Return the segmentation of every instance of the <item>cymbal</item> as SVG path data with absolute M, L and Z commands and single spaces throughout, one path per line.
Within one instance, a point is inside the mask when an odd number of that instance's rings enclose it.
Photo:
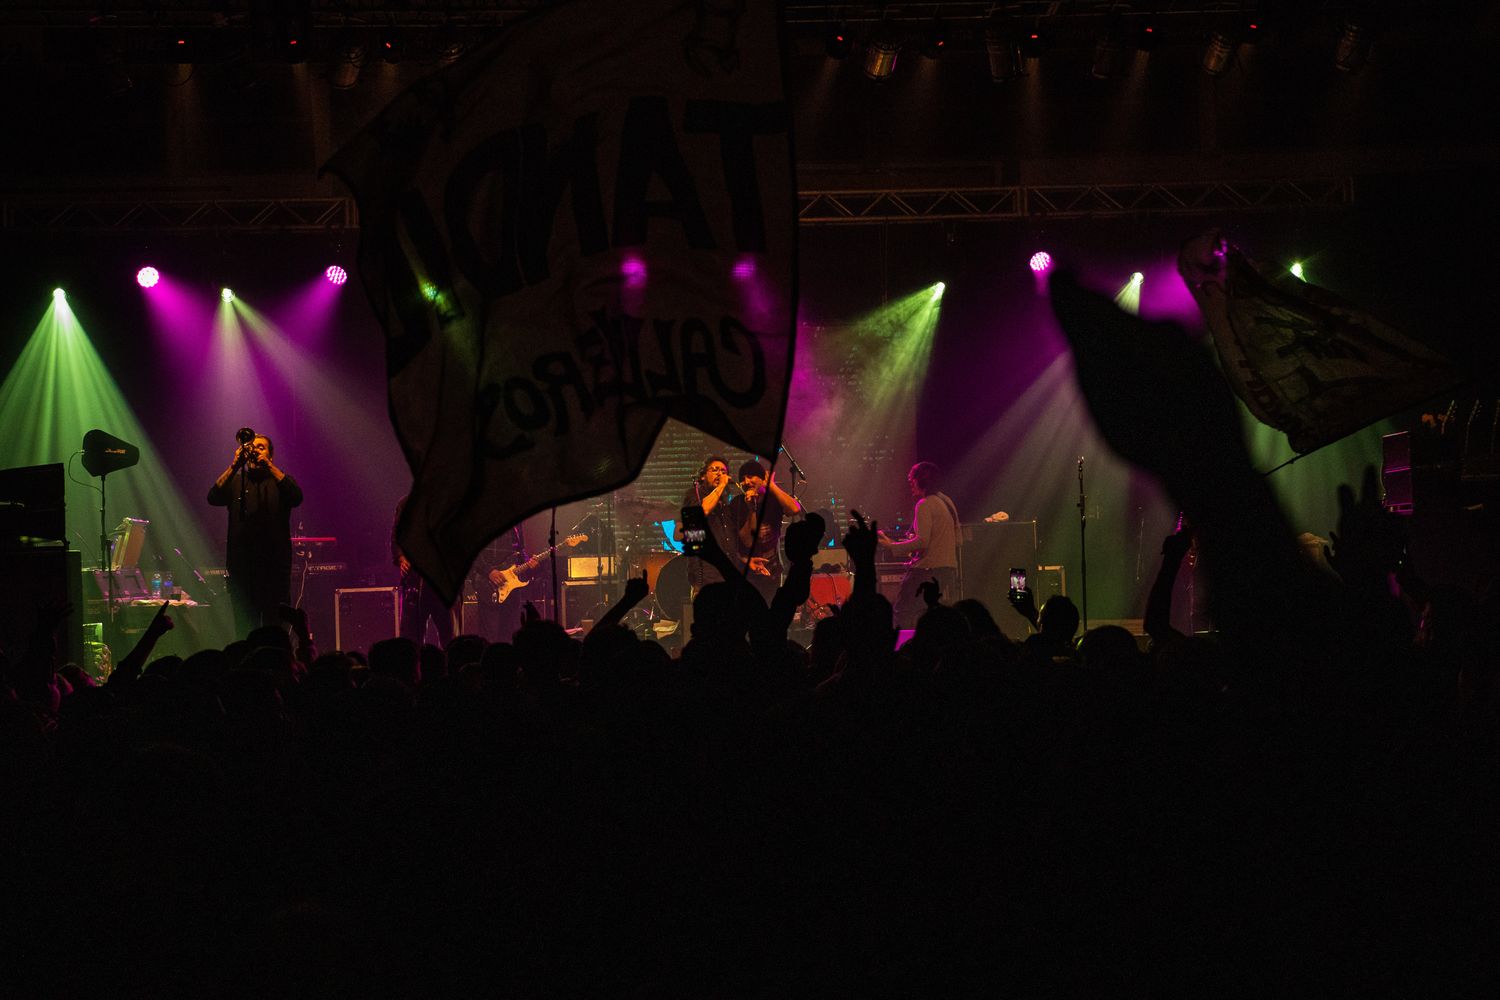
M 669 507 L 662 502 L 634 496 L 616 496 L 614 506 L 617 513 L 645 520 L 656 520 L 673 515 Z

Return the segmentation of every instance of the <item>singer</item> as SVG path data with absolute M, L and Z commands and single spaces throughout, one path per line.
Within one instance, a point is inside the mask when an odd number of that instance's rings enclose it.
M 273 440 L 244 427 L 237 434 L 238 446 L 228 467 L 209 488 L 207 503 L 228 508 L 226 567 L 237 636 L 243 639 L 251 630 L 262 625 L 279 624 L 278 606 L 290 602 L 291 536 L 291 509 L 301 504 L 304 495 L 295 480 L 275 464 Z
M 733 558 L 737 550 L 735 525 L 730 517 L 729 506 L 734 494 L 732 482 L 729 477 L 727 459 L 720 455 L 710 455 L 705 460 L 693 485 L 685 492 L 682 506 L 703 506 L 709 527 L 723 552 Z M 721 581 L 722 577 L 715 568 L 698 558 L 689 558 L 688 563 L 688 578 L 694 593 L 709 583 Z M 674 613 L 679 609 L 668 609 Z
M 961 534 L 958 514 L 951 498 L 938 490 L 939 470 L 934 463 L 923 461 L 911 466 L 907 479 L 915 505 L 913 533 L 902 540 L 891 540 L 881 532 L 879 544 L 901 553 L 916 553 L 909 563 L 895 602 L 894 615 L 897 628 L 913 629 L 925 606 L 918 593 L 918 586 L 929 579 L 936 578 L 943 596 L 950 602 L 959 598 L 958 551 Z

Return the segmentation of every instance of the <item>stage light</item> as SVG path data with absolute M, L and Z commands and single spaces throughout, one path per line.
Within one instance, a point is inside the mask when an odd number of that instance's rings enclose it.
M 621 272 L 624 279 L 625 286 L 629 288 L 639 288 L 645 285 L 648 273 L 645 261 L 640 258 L 631 256 L 623 259 L 621 266 Z
M 221 300 L 226 303 L 232 302 L 234 300 L 235 296 L 232 290 L 227 287 L 221 288 Z
M 945 282 L 939 281 L 933 286 L 931 296 L 931 301 L 936 301 L 941 298 L 944 294 L 946 287 Z
M 1039 274 L 1048 271 L 1053 263 L 1052 258 L 1048 252 L 1044 251 L 1038 251 L 1032 255 L 1029 261 L 1030 269 L 1034 272 Z
M 1128 282 L 1118 290 L 1114 298 L 1115 304 L 1121 309 L 1132 314 L 1139 314 L 1140 295 L 1144 279 L 1142 272 L 1133 272 Z
M 400 38 L 393 30 L 379 36 L 377 44 L 377 50 L 384 61 L 389 64 L 396 64 L 400 62 L 402 55 Z
M 137 271 L 136 280 L 139 286 L 146 289 L 154 287 L 160 279 L 160 275 L 157 269 L 151 266 L 144 266 Z
M 946 26 L 937 16 L 932 21 L 923 32 L 920 45 L 921 54 L 928 59 L 938 59 L 946 48 Z
M 749 255 L 744 255 L 739 258 L 732 267 L 732 275 L 738 280 L 747 280 L 753 277 L 756 269 L 754 259 Z
M 997 12 L 987 20 L 984 30 L 984 42 L 992 82 L 1000 84 L 1024 75 L 1024 67 L 1020 47 L 1020 28 L 1015 19 Z
M 53 289 L 53 297 L 55 302 L 62 302 L 66 300 L 66 294 L 63 288 L 58 287 Z
M 847 58 L 852 48 L 852 37 L 846 24 L 841 22 L 830 28 L 825 38 L 825 50 L 828 56 L 836 60 L 843 60 Z
M 1303 265 L 1301 261 L 1295 261 L 1290 266 L 1289 271 L 1292 275 L 1302 281 L 1306 281 L 1304 269 Z
M 1127 62 L 1124 33 L 1117 18 L 1112 18 L 1098 38 L 1096 42 L 1091 70 L 1091 76 L 1096 79 L 1114 79 L 1122 77 L 1126 74 Z
M 330 78 L 330 85 L 335 89 L 346 90 L 354 88 L 358 82 L 366 56 L 366 49 L 360 45 L 348 45 L 341 50 L 338 61 L 334 66 Z
M 1346 22 L 1335 49 L 1335 65 L 1340 71 L 1352 73 L 1356 72 L 1366 64 L 1371 53 L 1372 41 L 1370 34 L 1365 27 L 1353 22 Z
M 865 50 L 864 74 L 870 79 L 879 82 L 886 80 L 893 74 L 899 51 L 899 44 L 888 25 L 883 24 L 876 30 Z
M 1222 32 L 1216 31 L 1211 34 L 1202 56 L 1201 67 L 1206 74 L 1215 77 L 1223 75 L 1230 68 L 1234 47 L 1229 37 Z
M 1022 55 L 1027 59 L 1041 59 L 1045 54 L 1050 44 L 1048 37 L 1038 26 L 1025 33 L 1021 43 Z
M 325 270 L 324 275 L 325 279 L 332 284 L 338 286 L 342 285 L 347 281 L 348 275 L 344 268 L 338 265 L 331 265 Z
M 1155 50 L 1157 42 L 1157 33 L 1155 25 L 1148 21 L 1141 25 L 1136 38 L 1136 50 L 1149 54 Z

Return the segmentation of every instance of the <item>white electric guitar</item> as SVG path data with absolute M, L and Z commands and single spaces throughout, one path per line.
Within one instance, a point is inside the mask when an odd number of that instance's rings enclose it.
M 569 535 L 565 540 L 533 556 L 525 562 L 514 564 L 506 568 L 492 570 L 488 575 L 489 580 L 497 586 L 496 603 L 502 605 L 513 591 L 527 586 L 532 581 L 520 579 L 519 571 L 535 569 L 545 557 L 558 548 L 573 547 L 587 540 L 588 534 Z

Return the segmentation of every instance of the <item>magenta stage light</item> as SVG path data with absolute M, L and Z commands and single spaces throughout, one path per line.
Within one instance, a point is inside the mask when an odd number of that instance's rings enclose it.
M 347 272 L 341 267 L 337 265 L 332 265 L 325 270 L 324 275 L 327 281 L 336 286 L 340 286 L 346 282 L 348 277 Z
M 1045 251 L 1038 251 L 1032 255 L 1029 261 L 1029 265 L 1032 271 L 1039 274 L 1048 270 L 1052 265 L 1052 259 L 1049 253 Z
M 639 288 L 645 285 L 647 277 L 647 267 L 645 261 L 637 256 L 625 257 L 621 264 L 621 272 L 625 280 L 626 287 Z
M 732 270 L 733 276 L 739 280 L 747 280 L 754 277 L 756 268 L 754 259 L 749 256 L 743 256 L 734 263 Z
M 140 287 L 148 289 L 156 286 L 160 279 L 160 275 L 157 269 L 151 266 L 145 266 L 138 270 L 136 276 L 136 281 Z

